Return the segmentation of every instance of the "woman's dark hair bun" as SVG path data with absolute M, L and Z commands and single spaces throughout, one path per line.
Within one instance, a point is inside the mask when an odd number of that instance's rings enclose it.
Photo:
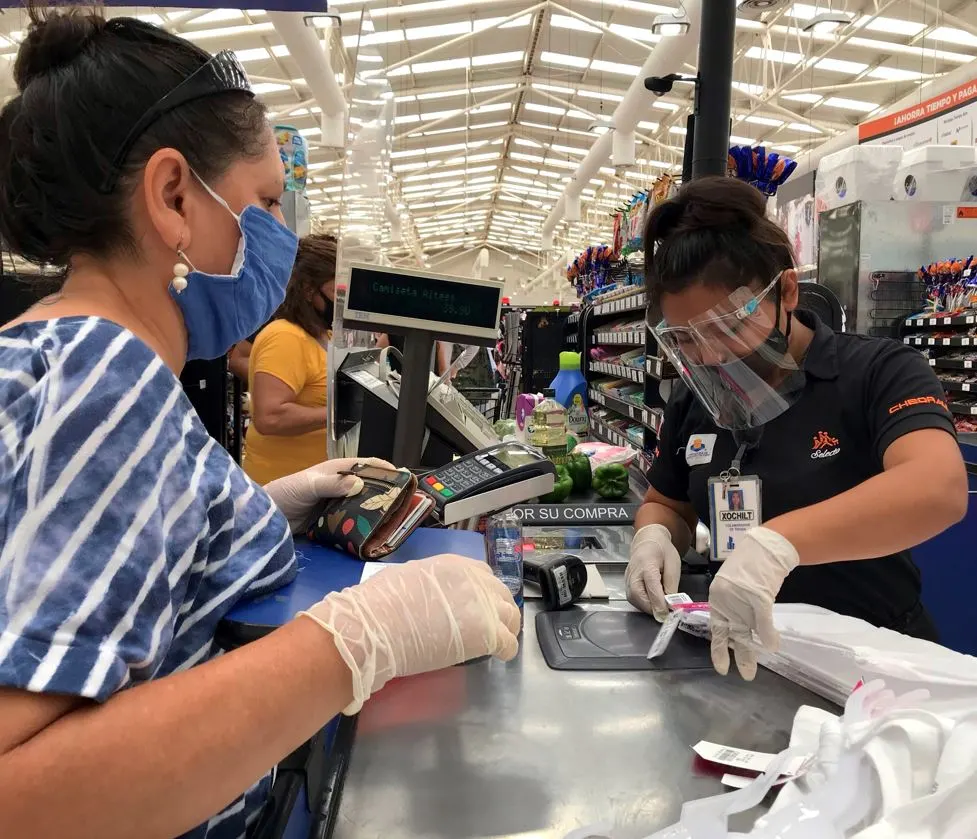
M 712 175 L 683 184 L 675 196 L 655 206 L 649 213 L 645 224 L 646 278 L 653 302 L 664 293 L 675 293 L 695 282 L 719 282 L 732 288 L 757 282 L 767 283 L 779 272 L 793 267 L 793 254 L 788 235 L 766 213 L 766 198 L 753 186 L 733 178 Z
M 13 72 L 18 91 L 23 92 L 32 80 L 69 64 L 90 47 L 97 35 L 106 28 L 107 22 L 104 18 L 91 12 L 76 9 L 46 16 L 43 11 L 32 7 L 29 11 L 30 23 L 25 37 L 19 49 Z

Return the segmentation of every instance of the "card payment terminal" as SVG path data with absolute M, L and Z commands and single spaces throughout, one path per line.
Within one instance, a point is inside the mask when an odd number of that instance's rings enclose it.
M 497 511 L 549 492 L 553 489 L 555 481 L 555 466 L 535 449 L 516 442 L 504 442 L 467 455 L 433 471 L 420 479 L 419 486 L 435 499 L 435 508 L 431 515 L 446 526 L 476 516 Z

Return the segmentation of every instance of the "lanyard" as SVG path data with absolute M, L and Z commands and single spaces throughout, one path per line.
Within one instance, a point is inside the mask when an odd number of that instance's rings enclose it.
M 733 432 L 734 441 L 738 443 L 738 448 L 728 469 L 722 471 L 719 477 L 724 483 L 737 479 L 741 474 L 741 466 L 743 458 L 748 451 L 758 448 L 763 429 L 760 427 L 747 430 L 741 433 Z

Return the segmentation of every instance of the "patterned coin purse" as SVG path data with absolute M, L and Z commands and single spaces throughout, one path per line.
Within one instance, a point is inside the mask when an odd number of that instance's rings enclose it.
M 364 487 L 356 496 L 326 500 L 316 512 L 308 531 L 309 539 L 319 544 L 335 547 L 364 560 L 380 559 L 393 551 L 421 522 L 432 504 L 426 494 L 417 492 L 417 478 L 410 472 L 360 464 L 349 472 L 363 479 Z

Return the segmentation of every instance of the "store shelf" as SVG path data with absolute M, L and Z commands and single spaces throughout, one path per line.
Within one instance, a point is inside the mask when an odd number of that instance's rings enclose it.
M 645 373 L 639 368 L 626 365 L 604 362 L 591 361 L 589 366 L 591 372 L 600 373 L 622 379 L 626 379 L 639 384 L 643 384 Z
M 651 376 L 659 380 L 674 378 L 678 375 L 672 364 L 663 358 L 648 356 L 646 359 L 646 373 Z
M 930 366 L 939 369 L 950 369 L 954 370 L 967 369 L 977 369 L 977 360 L 971 359 L 966 360 L 939 358 L 928 358 Z
M 949 408 L 952 413 L 971 416 L 977 416 L 977 404 L 968 404 L 953 402 L 949 402 Z
M 919 346 L 941 346 L 960 347 L 973 346 L 977 347 L 977 336 L 967 336 L 934 338 L 930 337 L 915 336 L 907 336 L 903 338 L 903 342 L 908 345 Z
M 647 305 L 647 297 L 644 291 L 639 292 L 619 297 L 593 306 L 592 313 L 594 316 L 598 316 L 644 310 Z
M 946 381 L 942 379 L 940 381 L 945 390 L 949 392 L 960 393 L 973 393 L 977 394 L 977 384 L 954 382 Z
M 588 393 L 589 401 L 593 404 L 599 404 L 610 409 L 621 415 L 641 424 L 657 434 L 661 424 L 661 416 L 650 409 L 639 406 L 605 393 L 596 388 L 589 388 Z
M 905 319 L 905 325 L 911 327 L 934 326 L 949 326 L 972 325 L 977 324 L 977 313 L 973 314 L 952 316 L 939 316 L 912 318 Z
M 593 332 L 592 343 L 596 345 L 605 344 L 614 344 L 636 346 L 644 346 L 646 341 L 646 329 L 633 329 L 631 330 L 601 331 Z

